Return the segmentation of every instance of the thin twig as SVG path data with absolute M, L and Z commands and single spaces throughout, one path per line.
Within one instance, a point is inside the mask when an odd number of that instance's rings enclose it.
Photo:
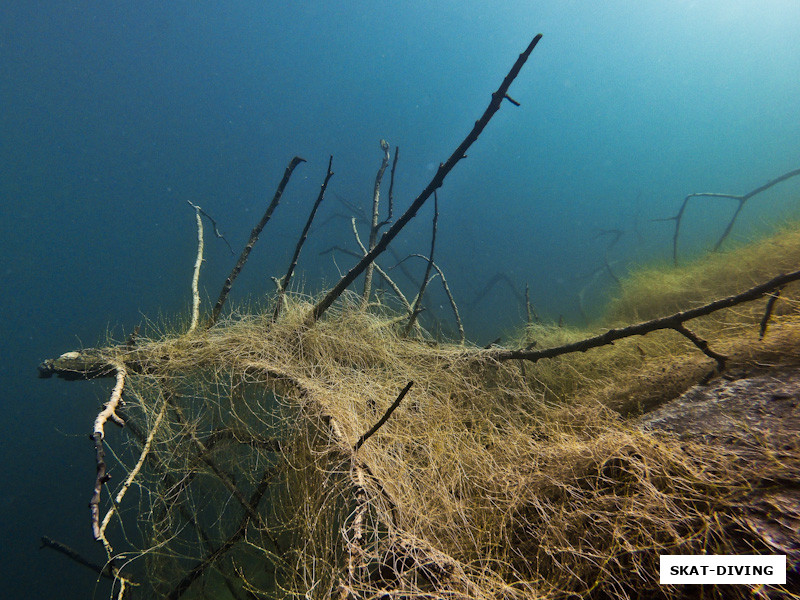
M 226 238 L 219 230 L 216 221 L 204 210 L 200 207 L 195 205 L 187 200 L 187 202 L 197 210 L 199 211 L 201 215 L 206 217 L 211 223 L 214 231 L 214 235 L 218 238 L 223 240 L 226 244 L 232 256 L 236 256 L 230 244 Z
M 760 323 L 759 334 L 759 340 L 763 339 L 766 333 L 767 327 L 773 311 L 775 303 L 781 294 L 782 288 L 778 288 L 769 295 L 765 308 L 765 312 Z
M 255 513 L 256 519 L 251 511 L 247 511 L 235 532 L 229 537 L 217 548 L 209 553 L 185 575 L 172 591 L 165 597 L 169 600 L 177 600 L 188 590 L 192 583 L 203 575 L 207 569 L 233 548 L 244 536 L 247 530 L 247 526 L 251 519 L 256 520 L 260 527 L 264 526 L 259 514 Z M 268 488 L 276 472 L 276 468 L 268 467 L 264 472 L 258 485 L 249 499 L 245 501 L 246 506 L 257 507 Z M 271 553 L 265 553 L 275 564 L 287 565 L 282 558 Z
M 148 434 L 147 438 L 144 444 L 137 463 L 128 475 L 125 481 L 116 496 L 114 502 L 107 512 L 103 519 L 100 529 L 100 534 L 105 540 L 105 531 L 111 518 L 115 512 L 115 508 L 120 505 L 126 493 L 141 470 L 148 455 L 157 431 L 166 413 L 167 403 L 165 399 Z
M 71 548 L 62 543 L 42 535 L 40 548 L 50 548 L 68 557 L 72 560 L 90 569 L 103 577 L 110 579 L 115 579 L 111 565 L 107 562 L 105 566 L 101 566 L 87 559 Z
M 397 285 L 377 263 L 373 263 L 375 269 L 387 283 L 401 301 L 408 313 L 411 313 L 413 309 L 405 296 Z M 354 216 L 351 221 L 353 232 L 357 243 L 363 252 L 362 256 L 367 254 L 368 252 L 361 240 L 356 225 L 356 219 Z M 352 254 L 358 256 L 356 253 Z
M 389 418 L 399 405 L 415 382 L 409 380 L 409 383 L 405 386 L 391 406 L 389 407 L 381 418 L 372 428 L 362 435 L 353 447 L 353 452 L 356 453 L 359 449 Z
M 368 247 L 371 251 L 375 246 L 377 238 L 379 226 L 379 211 L 380 189 L 382 178 L 389 162 L 389 144 L 381 138 L 380 143 L 383 154 L 382 161 L 375 179 L 373 194 L 372 213 Z M 366 268 L 364 275 L 364 289 L 362 299 L 362 306 L 366 307 L 369 301 L 371 290 L 372 278 L 374 267 L 372 262 Z
M 506 273 L 497 272 L 490 278 L 468 306 L 466 310 L 472 311 L 493 288 L 493 287 L 502 282 L 506 284 L 517 301 L 522 306 L 524 306 L 524 296 L 520 293 L 515 284 Z
M 399 146 L 396 146 L 394 157 L 390 174 L 390 183 L 388 195 L 388 214 L 385 220 L 378 224 L 378 230 L 391 222 L 393 217 L 393 192 L 395 177 L 395 173 L 399 155 Z
M 431 261 L 431 265 L 437 272 L 441 278 L 444 290 L 447 296 L 452 309 L 459 333 L 461 343 L 465 343 L 465 334 L 463 326 L 457 306 L 442 269 L 433 261 Z M 429 259 L 423 255 L 414 253 L 409 256 L 411 256 L 420 258 L 427 261 Z
M 433 262 L 437 229 L 438 219 L 439 214 L 438 209 L 438 196 L 436 191 L 434 191 L 434 212 L 432 224 L 432 231 L 431 246 L 425 273 L 412 311 L 407 324 L 403 333 L 407 336 L 410 332 L 421 310 L 421 305 L 423 296 L 428 283 Z

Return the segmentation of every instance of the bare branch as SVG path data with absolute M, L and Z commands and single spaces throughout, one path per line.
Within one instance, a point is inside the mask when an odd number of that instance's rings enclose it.
M 197 328 L 199 320 L 199 307 L 200 303 L 199 288 L 199 275 L 203 260 L 203 251 L 204 247 L 203 232 L 203 228 L 201 216 L 202 208 L 189 202 L 190 205 L 195 209 L 196 215 L 196 220 L 198 236 L 198 248 L 192 281 L 192 296 L 193 300 L 192 309 L 192 320 L 188 331 L 190 332 Z
M 285 276 L 279 283 L 279 290 L 277 302 L 273 316 L 273 320 L 277 320 L 283 303 L 283 298 L 297 264 L 300 252 L 308 236 L 309 231 L 319 206 L 323 200 L 326 190 L 329 181 L 334 174 L 331 169 L 333 156 L 330 155 L 326 176 L 323 182 L 318 196 L 314 204 L 297 244 L 289 267 Z
M 717 251 L 730 233 L 738 216 L 742 209 L 746 201 L 755 196 L 780 183 L 800 174 L 800 169 L 796 169 L 780 176 L 755 189 L 744 195 L 736 195 L 721 193 L 693 193 L 686 196 L 677 214 L 672 217 L 661 219 L 655 219 L 658 221 L 675 221 L 675 230 L 673 236 L 673 262 L 677 266 L 677 249 L 679 232 L 685 210 L 690 199 L 696 197 L 724 198 L 735 199 L 739 203 L 726 228 L 714 247 L 714 251 Z
M 430 253 L 428 259 L 425 273 L 422 280 L 421 286 L 416 298 L 415 303 L 404 332 L 407 336 L 413 327 L 417 317 L 421 310 L 421 305 L 423 296 L 428 283 L 433 262 L 438 221 L 439 212 L 438 211 L 438 195 L 434 189 L 434 212 L 432 224 L 432 233 Z
M 800 280 L 800 270 L 780 275 L 764 283 L 755 286 L 741 293 L 711 302 L 705 305 L 667 316 L 616 329 L 611 329 L 599 335 L 565 345 L 538 350 L 517 349 L 513 350 L 499 350 L 479 355 L 485 358 L 497 360 L 524 359 L 534 362 L 544 358 L 550 358 L 574 352 L 581 352 L 612 343 L 617 340 L 665 329 L 673 329 L 677 331 L 687 321 L 739 304 L 757 299 L 768 293 L 791 282 Z M 719 361 L 716 356 L 709 355 Z
M 399 405 L 415 382 L 411 381 L 403 388 L 397 398 L 375 425 L 362 435 L 353 447 L 353 453 L 357 452 L 362 445 L 386 422 Z
M 491 100 L 483 115 L 476 121 L 471 131 L 446 161 L 442 163 L 429 183 L 398 220 L 394 222 L 382 236 L 373 249 L 357 264 L 316 304 L 306 317 L 306 325 L 313 325 L 356 278 L 386 249 L 389 244 L 418 212 L 435 190 L 441 187 L 447 175 L 464 156 L 469 148 L 478 138 L 493 116 L 499 109 L 511 84 L 517 76 L 542 36 L 537 34 L 526 49 L 518 58 L 496 92 L 492 94 Z
M 368 247 L 370 251 L 375 247 L 379 226 L 379 211 L 380 187 L 384 173 L 388 165 L 389 159 L 389 144 L 381 138 L 380 143 L 383 154 L 382 161 L 375 179 L 373 194 L 372 213 Z M 362 299 L 362 306 L 366 307 L 369 301 L 371 289 L 373 270 L 373 262 L 367 265 L 364 277 L 364 287 Z
M 211 327 L 217 322 L 227 297 L 234 282 L 247 260 L 251 251 L 259 236 L 277 206 L 294 169 L 302 162 L 306 159 L 294 156 L 287 167 L 271 202 L 262 218 L 252 231 L 248 242 L 242 252 L 239 259 L 226 280 L 224 284 L 207 326 Z
M 783 288 L 779 287 L 770 294 L 769 295 L 765 308 L 765 312 L 760 323 L 759 334 L 759 339 L 763 339 L 766 333 L 767 327 L 773 311 L 775 302 L 777 301 Z

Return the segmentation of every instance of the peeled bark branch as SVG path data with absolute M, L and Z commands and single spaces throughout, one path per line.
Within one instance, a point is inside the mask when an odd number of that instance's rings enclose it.
M 116 384 L 108 401 L 95 420 L 93 433 L 90 437 L 94 443 L 96 458 L 96 477 L 94 489 L 90 504 L 93 536 L 96 541 L 103 541 L 106 546 L 106 541 L 100 527 L 99 510 L 100 498 L 103 485 L 110 480 L 110 476 L 107 472 L 107 466 L 105 461 L 103 444 L 105 423 L 110 419 L 121 426 L 125 424 L 117 414 L 116 410 L 121 400 L 121 396 L 127 372 L 121 363 L 116 365 Z

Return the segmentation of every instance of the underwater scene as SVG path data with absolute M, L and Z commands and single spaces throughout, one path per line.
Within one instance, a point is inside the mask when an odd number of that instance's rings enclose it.
M 11 0 L 0 10 L 0 268 L 2 272 L 2 454 L 0 598 L 245 600 L 258 598 L 579 600 L 727 598 L 800 599 L 800 35 L 800 3 L 794 0 L 554 1 L 263 2 L 68 2 Z M 661 556 L 785 557 L 785 576 L 749 566 L 741 579 L 665 581 Z

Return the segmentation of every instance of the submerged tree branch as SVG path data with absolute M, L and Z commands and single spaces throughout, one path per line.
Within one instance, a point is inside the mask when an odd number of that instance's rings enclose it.
M 721 193 L 693 193 L 686 196 L 677 214 L 672 217 L 655 220 L 660 221 L 675 221 L 675 228 L 673 236 L 673 262 L 677 266 L 677 251 L 679 232 L 683 216 L 688 204 L 689 200 L 696 197 L 725 198 L 733 199 L 738 201 L 738 205 L 735 211 L 721 236 L 714 246 L 713 250 L 717 252 L 730 233 L 738 216 L 742 209 L 746 201 L 755 196 L 780 183 L 800 174 L 800 169 L 796 169 L 782 175 L 743 195 L 737 195 Z
M 317 211 L 324 197 L 327 187 L 329 181 L 333 175 L 332 168 L 332 160 L 333 156 L 330 155 L 326 176 L 323 182 L 318 196 L 313 206 L 295 249 L 290 265 L 284 278 L 280 281 L 278 297 L 272 320 L 277 320 L 282 308 L 285 292 L 290 282 L 298 261 L 300 252 L 308 236 L 308 233 Z
M 226 280 L 224 284 L 207 326 L 211 328 L 218 320 L 227 297 L 234 282 L 247 260 L 251 251 L 259 236 L 277 206 L 294 169 L 302 162 L 306 160 L 295 155 L 292 159 L 287 167 L 270 204 L 259 222 L 252 231 L 248 242 L 242 252 L 239 259 Z
M 431 246 L 426 268 L 414 305 L 407 324 L 404 331 L 405 335 L 408 335 L 413 327 L 418 316 L 422 309 L 422 300 L 428 283 L 433 262 L 436 238 L 439 212 L 438 211 L 438 196 L 436 191 L 434 191 L 434 212 L 432 224 L 432 231 Z
M 192 331 L 196 329 L 199 321 L 199 308 L 200 304 L 199 285 L 199 275 L 203 260 L 204 241 L 203 234 L 203 228 L 201 216 L 202 210 L 200 207 L 190 202 L 188 203 L 195 209 L 196 215 L 197 232 L 198 238 L 198 248 L 192 281 L 192 296 L 193 300 L 192 307 L 192 320 L 188 331 Z
M 379 225 L 379 214 L 380 188 L 383 176 L 389 162 L 389 144 L 381 138 L 380 143 L 383 154 L 382 161 L 375 179 L 373 194 L 372 212 L 368 246 L 369 250 L 373 249 L 375 245 L 378 233 Z M 371 289 L 374 264 L 371 263 L 367 265 L 364 275 L 364 288 L 362 298 L 362 306 L 365 307 L 368 305 Z
M 362 435 L 353 447 L 353 453 L 357 452 L 364 443 L 386 422 L 402 401 L 415 382 L 410 381 L 403 389 L 390 407 L 386 411 L 379 421 L 375 425 Z
M 96 476 L 93 494 L 89 504 L 91 516 L 93 536 L 96 541 L 102 541 L 107 548 L 108 544 L 100 528 L 99 507 L 102 488 L 111 478 L 107 471 L 103 442 L 105 424 L 109 419 L 121 426 L 125 424 L 117 414 L 116 410 L 121 400 L 121 396 L 127 374 L 124 364 L 119 363 L 115 365 L 116 377 L 116 384 L 108 401 L 101 412 L 96 416 L 93 432 L 90 437 L 94 444 L 96 457 Z
M 478 138 L 496 112 L 505 98 L 511 84 L 517 76 L 542 36 L 538 33 L 516 61 L 496 92 L 492 94 L 491 101 L 483 114 L 475 123 L 471 131 L 446 161 L 442 163 L 429 183 L 408 208 L 387 230 L 369 253 L 354 266 L 309 312 L 305 320 L 308 326 L 313 325 L 354 280 L 387 248 L 389 244 L 418 212 L 434 191 L 442 186 L 445 178 L 458 162 L 464 158 L 468 149 Z
M 599 335 L 565 345 L 538 350 L 521 349 L 509 350 L 496 350 L 480 354 L 482 358 L 498 360 L 523 359 L 535 362 L 544 358 L 550 358 L 574 352 L 583 352 L 590 349 L 610 344 L 617 340 L 665 329 L 673 329 L 685 336 L 683 324 L 687 321 L 716 312 L 720 310 L 757 299 L 791 282 L 800 280 L 800 271 L 783 274 L 738 294 L 717 300 L 702 306 L 663 317 L 616 329 L 611 329 Z M 703 350 L 709 356 L 720 362 L 721 355 Z M 692 341 L 696 344 L 704 342 L 698 338 L 698 342 Z
M 436 270 L 442 281 L 443 288 L 451 306 L 459 333 L 459 340 L 462 345 L 465 341 L 465 333 L 458 309 L 455 301 L 444 274 L 442 270 L 435 262 L 431 260 L 430 263 L 433 269 Z M 415 253 L 408 256 L 415 257 L 428 261 L 430 258 L 420 254 Z

